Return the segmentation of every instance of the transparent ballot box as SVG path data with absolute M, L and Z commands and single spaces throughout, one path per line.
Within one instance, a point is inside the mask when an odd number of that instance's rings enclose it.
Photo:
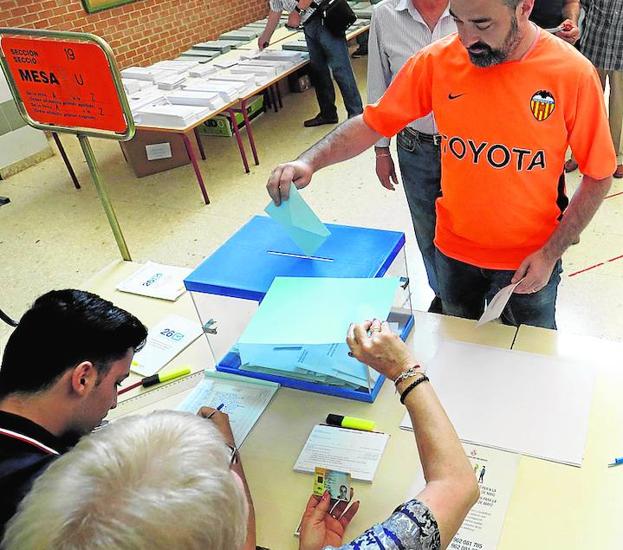
M 342 359 L 346 370 L 350 368 L 358 374 L 352 378 L 346 375 L 337 378 L 320 367 L 310 370 L 284 367 L 284 355 L 275 356 L 267 355 L 261 365 L 242 363 L 239 340 L 249 325 L 276 277 L 333 278 L 369 279 L 386 277 L 399 278 L 388 320 L 391 328 L 405 340 L 414 323 L 404 245 L 404 233 L 375 229 L 326 224 L 331 234 L 312 257 L 304 255 L 275 221 L 265 216 L 255 216 L 233 235 L 185 279 L 185 286 L 191 295 L 218 371 L 278 382 L 284 386 L 369 402 L 373 402 L 384 381 L 374 370 L 362 365 L 353 358 L 344 358 L 346 329 L 340 342 L 333 343 L 335 348 L 323 350 Z M 305 315 L 304 307 L 298 306 L 295 299 L 288 306 L 289 318 Z M 309 346 L 314 353 L 321 348 Z M 351 319 L 359 323 L 365 319 Z

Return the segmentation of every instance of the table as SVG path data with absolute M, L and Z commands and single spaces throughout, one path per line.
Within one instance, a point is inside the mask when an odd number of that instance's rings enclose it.
M 532 327 L 520 326 L 513 348 L 562 358 L 586 360 L 587 368 L 595 369 L 596 375 L 584 463 L 580 469 L 526 457 L 521 457 L 515 488 L 499 546 L 501 550 L 515 550 L 530 548 L 555 549 L 608 549 L 621 548 L 623 543 L 623 467 L 607 468 L 607 464 L 615 457 L 623 456 L 623 344 Z
M 241 454 L 255 504 L 258 544 L 276 550 L 298 549 L 297 539 L 293 535 L 311 490 L 312 475 L 293 472 L 292 467 L 313 426 L 324 421 L 328 412 L 376 419 L 379 430 L 389 433 L 391 437 L 373 484 L 353 481 L 357 497 L 362 500 L 362 506 L 346 535 L 351 538 L 375 523 L 384 520 L 394 508 L 416 489 L 395 476 L 397 471 L 404 472 L 407 464 L 417 473 L 420 465 L 412 433 L 400 430 L 399 425 L 405 410 L 400 404 L 390 383 L 385 383 L 375 403 L 369 404 L 285 388 L 279 390 L 243 445 Z M 423 312 L 415 312 L 415 327 L 409 340 L 415 347 L 419 358 L 424 362 L 430 358 L 441 340 L 449 338 L 510 349 L 516 334 L 516 328 L 495 324 L 476 329 L 475 322 Z M 117 261 L 85 284 L 86 288 L 103 296 L 140 317 L 148 325 L 152 325 L 171 312 L 191 318 L 196 316 L 189 293 L 184 294 L 174 303 L 118 292 L 114 286 L 139 268 L 140 264 Z M 200 338 L 169 364 L 169 368 L 190 364 L 195 371 L 214 366 L 205 338 Z M 144 412 L 158 408 L 174 407 L 185 395 L 181 394 L 145 408 Z M 121 405 L 108 416 L 114 418 L 123 415 Z M 137 393 L 129 392 L 121 397 L 125 400 Z

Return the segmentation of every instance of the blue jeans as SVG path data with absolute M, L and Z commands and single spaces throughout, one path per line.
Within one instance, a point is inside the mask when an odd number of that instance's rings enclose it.
M 418 245 L 423 258 L 429 284 L 436 296 L 440 296 L 438 280 L 436 271 L 434 238 L 435 234 L 436 218 L 435 201 L 441 194 L 440 184 L 441 174 L 440 149 L 438 145 L 419 141 L 414 137 L 400 133 L 397 139 L 399 164 L 403 185 L 410 211 Z
M 350 61 L 348 49 L 345 37 L 336 37 L 322 24 L 322 20 L 318 17 L 312 17 L 304 26 L 304 32 L 310 57 L 310 66 L 318 103 L 320 108 L 320 114 L 325 118 L 332 119 L 337 118 L 337 111 L 335 103 L 335 91 L 331 76 L 331 72 L 340 89 L 349 118 L 361 114 L 363 110 L 362 100 L 357 86 Z
M 478 319 L 484 311 L 485 301 L 488 303 L 500 289 L 510 284 L 514 270 L 496 270 L 480 268 L 451 258 L 436 250 L 437 267 L 443 310 L 444 314 L 473 319 Z M 500 318 L 505 325 L 519 326 L 521 324 L 551 329 L 556 329 L 555 319 L 557 291 L 562 271 L 562 261 L 558 260 L 554 267 L 550 280 L 544 288 L 533 294 L 514 294 L 513 293 Z

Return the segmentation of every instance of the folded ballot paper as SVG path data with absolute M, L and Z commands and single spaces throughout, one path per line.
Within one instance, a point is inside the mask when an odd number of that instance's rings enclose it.
M 271 201 L 265 210 L 268 215 L 280 224 L 288 235 L 303 252 L 309 256 L 315 253 L 318 248 L 325 242 L 330 232 L 304 200 L 294 185 L 290 184 L 289 199 L 277 206 Z
M 349 355 L 345 339 L 350 324 L 368 319 L 387 319 L 399 284 L 399 278 L 375 278 L 369 279 L 333 278 L 277 277 L 274 281 L 256 313 L 238 341 L 237 348 L 241 361 L 241 370 L 268 373 L 306 381 L 352 388 L 371 387 L 377 380 L 378 374 Z

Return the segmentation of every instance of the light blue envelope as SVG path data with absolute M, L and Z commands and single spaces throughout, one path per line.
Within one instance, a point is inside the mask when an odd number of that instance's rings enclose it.
M 272 202 L 265 208 L 265 212 L 282 226 L 289 236 L 306 255 L 312 255 L 324 242 L 331 233 L 300 195 L 294 184 L 290 184 L 289 199 L 283 202 L 278 207 Z
M 345 340 L 349 325 L 353 322 L 359 323 L 367 319 L 387 319 L 399 284 L 399 278 L 364 278 L 358 279 L 330 278 L 276 277 L 256 313 L 238 341 L 238 349 L 245 370 L 262 369 L 271 369 L 292 377 L 313 380 L 323 376 L 355 386 L 368 386 L 368 368 L 349 355 Z

